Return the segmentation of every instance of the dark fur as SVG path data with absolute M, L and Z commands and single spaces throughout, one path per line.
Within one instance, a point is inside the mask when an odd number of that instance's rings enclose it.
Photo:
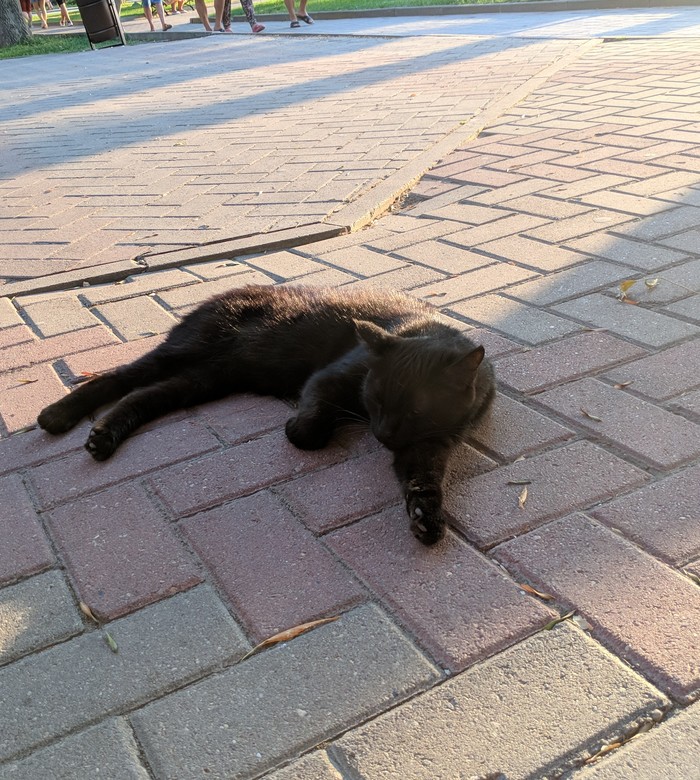
M 205 302 L 174 327 L 165 342 L 135 362 L 94 378 L 40 413 L 39 426 L 54 434 L 64 432 L 102 405 L 117 402 L 92 428 L 85 447 L 96 460 L 106 460 L 135 429 L 166 413 L 241 392 L 299 399 L 297 415 L 289 419 L 285 430 L 290 441 L 302 450 L 325 447 L 337 426 L 348 419 L 367 418 L 373 433 L 394 455 L 394 469 L 404 490 L 412 531 L 423 543 L 432 544 L 444 535 L 441 486 L 449 453 L 465 429 L 484 413 L 494 394 L 493 372 L 481 348 L 453 328 L 442 323 L 431 307 L 406 296 L 380 293 L 348 293 L 310 288 L 252 286 L 232 291 Z

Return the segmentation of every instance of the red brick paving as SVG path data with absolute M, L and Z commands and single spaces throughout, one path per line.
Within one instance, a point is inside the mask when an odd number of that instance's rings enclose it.
M 536 586 L 575 606 L 593 627 L 593 634 L 664 690 L 683 702 L 700 686 L 700 662 L 697 651 L 696 633 L 700 620 L 700 591 L 695 585 L 609 530 L 580 515 L 558 521 L 502 546 L 496 552 L 497 557 L 513 572 L 524 576 Z M 615 572 L 615 587 L 611 587 L 610 572 Z
M 380 598 L 399 619 L 438 660 L 453 671 L 458 671 L 532 633 L 551 619 L 552 611 L 525 594 L 496 567 L 463 541 L 450 534 L 439 547 L 426 548 L 405 532 L 408 522 L 403 506 L 386 510 L 380 514 L 329 534 L 328 543 Z
M 207 567 L 253 638 L 258 642 L 280 631 L 316 619 L 335 615 L 364 600 L 366 595 L 350 571 L 336 561 L 324 546 L 310 534 L 279 499 L 265 490 L 194 516 L 180 524 L 184 535 Z
M 169 523 L 150 502 L 144 490 L 131 482 L 57 508 L 46 515 L 48 528 L 65 560 L 68 572 L 76 584 L 77 593 L 98 618 L 111 620 L 160 599 L 198 584 L 202 578 L 194 561 L 176 537 Z
M 684 573 L 700 575 L 697 484 L 700 448 L 697 364 L 698 185 L 696 118 L 691 116 L 700 77 L 700 60 L 693 44 L 670 40 L 607 41 L 546 80 L 423 178 L 400 209 L 355 234 L 270 254 L 199 265 L 134 277 L 132 281 L 1 301 L 0 411 L 8 431 L 31 422 L 41 405 L 69 390 L 71 379 L 132 360 L 161 342 L 162 336 L 139 338 L 140 320 L 128 320 L 137 296 L 158 322 L 215 292 L 253 280 L 403 288 L 434 305 L 488 351 L 502 387 L 493 411 L 458 449 L 446 479 L 446 510 L 452 528 L 445 542 L 428 550 L 413 540 L 388 455 L 369 434 L 343 433 L 327 451 L 301 454 L 285 441 L 282 425 L 294 410 L 282 401 L 242 396 L 158 420 L 124 444 L 111 461 L 97 465 L 82 448 L 90 422 L 59 438 L 34 430 L 0 440 L 0 581 L 7 583 L 49 568 L 65 568 L 76 599 L 86 600 L 105 620 L 128 613 L 206 580 L 254 642 L 306 620 L 343 613 L 364 600 L 374 601 L 429 658 L 456 673 L 540 630 L 553 614 L 574 608 L 589 621 L 593 638 L 680 703 L 700 696 L 696 627 L 700 616 L 698 584 Z M 167 208 L 135 222 L 143 195 L 116 206 L 119 185 L 101 195 L 80 188 L 85 171 L 54 170 L 65 192 L 83 192 L 81 209 L 107 208 L 125 236 L 137 227 L 132 250 L 147 249 L 146 226 L 162 222 L 164 232 L 187 241 L 211 239 L 230 218 L 260 228 L 240 201 L 223 208 L 220 202 L 259 192 L 257 180 L 238 187 L 204 165 L 209 186 L 199 187 L 166 176 L 172 203 L 199 201 L 213 230 L 177 229 Z M 556 315 L 564 330 L 591 327 L 531 348 L 525 329 L 494 317 L 475 329 L 476 303 L 490 293 L 493 300 L 519 300 L 543 320 Z M 263 221 L 297 215 L 304 183 L 300 179 L 256 207 Z M 43 212 L 37 218 L 89 256 L 97 247 L 68 213 Z M 630 307 L 611 298 L 620 280 L 658 278 L 658 287 Z M 322 143 L 308 179 L 319 190 L 334 176 L 333 152 Z M 27 326 L 36 311 L 49 316 L 59 300 L 44 337 Z M 376 139 L 365 139 L 373 159 L 350 171 L 356 182 L 375 164 Z M 279 161 L 265 153 L 250 162 L 275 177 Z M 549 605 L 523 592 L 524 582 L 554 595 Z M 84 328 L 99 313 L 104 323 Z M 620 734 L 592 735 L 611 742 Z

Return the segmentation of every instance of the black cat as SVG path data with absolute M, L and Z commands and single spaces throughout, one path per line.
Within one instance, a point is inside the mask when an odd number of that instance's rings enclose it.
M 210 299 L 188 315 L 171 331 L 164 343 L 133 363 L 96 377 L 39 413 L 38 424 L 52 434 L 64 432 L 102 405 L 118 401 L 92 428 L 85 446 L 95 460 L 106 460 L 136 428 L 166 413 L 243 391 L 299 400 L 297 414 L 286 423 L 287 438 L 300 449 L 320 449 L 328 443 L 337 425 L 352 418 L 368 418 L 373 435 L 394 454 L 394 469 L 403 488 L 413 533 L 425 544 L 433 544 L 444 535 L 441 488 L 448 456 L 466 427 L 483 415 L 494 395 L 494 373 L 482 348 L 439 319 L 432 307 L 404 295 L 369 292 L 352 293 L 306 287 L 247 286 Z

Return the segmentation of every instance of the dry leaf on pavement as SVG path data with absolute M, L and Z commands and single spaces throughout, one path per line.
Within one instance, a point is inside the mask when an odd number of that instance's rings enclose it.
M 660 279 L 657 278 L 653 279 L 645 279 L 644 282 L 647 288 L 651 290 L 653 290 L 658 284 L 659 280 Z
M 528 494 L 528 489 L 526 485 L 521 492 L 518 499 L 518 505 L 520 509 L 524 509 L 527 500 Z
M 553 596 L 547 593 L 541 592 L 530 586 L 524 583 L 518 583 L 518 587 L 523 590 L 544 600 L 553 600 Z
M 118 653 L 118 646 L 116 642 L 109 632 L 104 632 L 104 639 L 110 649 L 114 653 Z
M 91 620 L 97 624 L 99 624 L 99 622 L 92 612 L 89 606 L 85 602 L 79 601 L 79 607 L 83 614 L 87 616 Z
M 602 422 L 602 418 L 596 416 L 587 411 L 585 408 L 581 407 L 580 412 L 586 417 L 594 421 L 598 422 Z
M 548 622 L 544 627 L 544 630 L 552 630 L 555 626 L 564 621 L 571 618 L 575 615 L 575 610 L 571 610 L 565 614 Z
M 272 645 L 291 640 L 308 631 L 321 625 L 337 621 L 339 616 L 324 618 L 304 623 L 276 634 L 264 640 L 247 653 L 241 660 L 245 659 L 259 650 Z
M 620 390 L 625 388 L 632 384 L 633 384 L 633 380 L 632 380 L 624 382 L 618 383 L 614 385 L 614 389 L 616 389 Z

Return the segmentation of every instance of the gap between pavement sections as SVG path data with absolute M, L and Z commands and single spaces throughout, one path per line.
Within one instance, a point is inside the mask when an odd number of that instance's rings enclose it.
M 176 268 L 182 265 L 239 257 L 295 247 L 357 231 L 385 213 L 430 170 L 443 159 L 467 142 L 476 138 L 484 129 L 497 121 L 502 114 L 539 88 L 552 76 L 578 59 L 589 50 L 603 43 L 602 38 L 582 41 L 570 51 L 472 118 L 459 123 L 439 141 L 357 198 L 328 215 L 325 220 L 264 233 L 246 234 L 177 249 L 142 254 L 129 259 L 7 284 L 2 287 L 3 297 L 12 298 L 16 296 L 58 291 L 88 285 L 113 282 L 152 271 Z

